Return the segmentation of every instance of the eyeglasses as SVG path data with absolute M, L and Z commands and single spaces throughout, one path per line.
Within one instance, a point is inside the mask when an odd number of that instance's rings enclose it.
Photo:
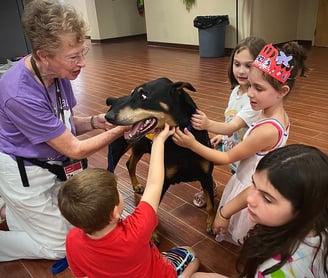
M 86 54 L 88 53 L 89 49 L 90 48 L 86 47 L 82 50 L 81 54 L 76 55 L 68 57 L 65 58 L 66 61 L 72 65 L 76 64 L 82 59 L 84 59 Z

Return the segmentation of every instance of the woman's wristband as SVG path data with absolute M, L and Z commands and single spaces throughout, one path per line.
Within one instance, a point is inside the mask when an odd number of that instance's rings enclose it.
M 93 129 L 97 129 L 97 127 L 95 125 L 94 120 L 95 116 L 93 114 L 90 118 L 90 124 L 92 128 Z
M 221 220 L 228 221 L 230 220 L 230 216 L 229 218 L 224 216 L 224 214 L 223 216 L 221 211 L 223 207 L 224 206 L 221 206 L 218 211 L 218 215 Z

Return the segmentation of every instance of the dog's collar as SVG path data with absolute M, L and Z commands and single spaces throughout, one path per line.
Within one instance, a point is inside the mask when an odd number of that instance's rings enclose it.
M 146 138 L 152 141 L 154 137 L 154 133 L 149 133 L 145 135 Z

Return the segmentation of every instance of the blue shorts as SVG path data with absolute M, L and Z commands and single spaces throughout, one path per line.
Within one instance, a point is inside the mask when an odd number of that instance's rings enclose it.
M 162 252 L 162 253 L 166 258 L 172 262 L 176 269 L 178 277 L 182 272 L 183 272 L 190 262 L 194 261 L 195 257 L 195 255 L 185 248 L 179 247 L 175 247 L 167 251 Z

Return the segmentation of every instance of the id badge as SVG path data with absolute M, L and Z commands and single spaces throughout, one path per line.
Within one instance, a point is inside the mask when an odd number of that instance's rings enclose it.
M 71 164 L 64 166 L 63 167 L 67 180 L 71 177 L 83 171 L 83 167 L 81 161 L 75 161 Z

